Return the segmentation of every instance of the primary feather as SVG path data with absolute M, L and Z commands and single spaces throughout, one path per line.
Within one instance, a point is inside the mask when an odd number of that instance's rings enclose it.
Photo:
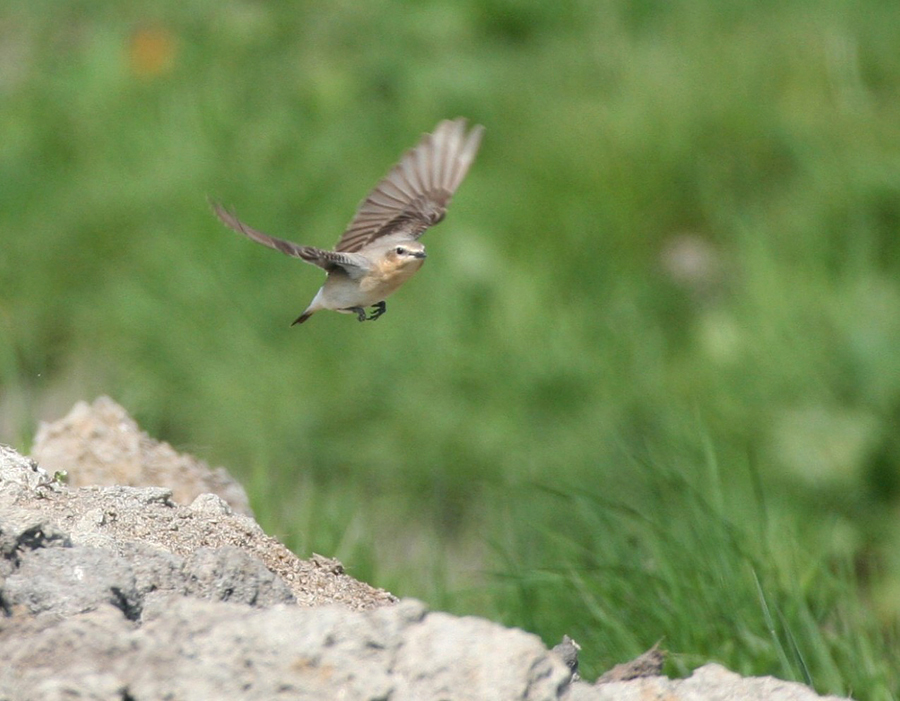
M 352 252 L 361 250 L 381 237 L 399 234 L 404 238 L 415 239 L 443 218 L 450 200 L 472 164 L 485 128 L 479 125 L 466 132 L 466 119 L 441 121 L 432 134 L 426 134 L 417 146 L 407 152 L 385 177 L 361 203 L 353 219 L 335 247 L 336 251 Z

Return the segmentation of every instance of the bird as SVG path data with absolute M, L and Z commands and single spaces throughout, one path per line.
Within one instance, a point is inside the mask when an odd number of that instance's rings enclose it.
M 327 272 L 326 280 L 307 307 L 291 325 L 302 324 L 318 311 L 329 310 L 356 315 L 360 322 L 379 319 L 386 311 L 386 299 L 421 268 L 426 258 L 425 246 L 418 240 L 426 230 L 442 221 L 452 197 L 465 177 L 479 149 L 484 131 L 482 124 L 468 129 L 466 118 L 440 121 L 431 133 L 424 134 L 418 144 L 407 152 L 359 205 L 353 218 L 333 249 L 329 250 L 272 237 L 248 226 L 218 202 L 211 202 L 215 214 L 228 227 L 263 245 L 322 268 Z

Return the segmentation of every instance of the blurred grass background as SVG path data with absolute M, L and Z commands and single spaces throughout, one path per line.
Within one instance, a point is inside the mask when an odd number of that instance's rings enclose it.
M 779 3 L 658 0 L 315 3 L 163 0 L 146 7 L 94 0 L 0 4 L 0 439 L 27 451 L 38 420 L 56 420 L 76 401 L 109 393 L 152 435 L 227 468 L 247 486 L 262 525 L 305 556 L 315 551 L 341 558 L 354 576 L 459 613 L 478 613 L 537 632 L 551 645 L 566 631 L 582 644 L 587 679 L 663 639 L 678 673 L 714 658 L 739 671 L 808 681 L 820 691 L 895 699 L 900 608 L 900 197 L 900 4 L 872 0 L 785 0 Z M 288 327 L 321 283 L 319 271 L 239 238 L 211 217 L 207 195 L 234 206 L 243 220 L 271 234 L 325 247 L 334 244 L 362 197 L 421 133 L 458 114 L 488 127 L 482 151 L 443 223 L 425 238 L 430 260 L 376 325 L 322 313 L 302 328 Z

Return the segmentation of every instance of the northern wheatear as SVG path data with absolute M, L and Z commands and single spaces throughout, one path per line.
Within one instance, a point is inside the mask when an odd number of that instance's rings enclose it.
M 302 323 L 317 311 L 325 309 L 346 313 L 355 313 L 360 321 L 378 319 L 386 310 L 385 299 L 420 269 L 426 256 L 424 245 L 417 240 L 428 228 L 442 221 L 452 196 L 464 178 L 478 150 L 484 130 L 479 124 L 467 132 L 465 118 L 440 122 L 432 133 L 424 135 L 418 145 L 406 153 L 399 162 L 362 202 L 352 220 L 333 251 L 302 245 L 272 237 L 246 226 L 218 203 L 213 203 L 214 212 L 229 227 L 264 245 L 323 268 L 327 273 L 327 279 L 306 309 L 291 325 Z M 365 308 L 372 306 L 375 310 L 367 316 Z

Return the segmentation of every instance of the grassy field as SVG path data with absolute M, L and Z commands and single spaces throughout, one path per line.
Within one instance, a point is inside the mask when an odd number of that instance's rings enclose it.
M 876 0 L 762 3 L 685 1 L 349 3 L 156 2 L 147 10 L 111 1 L 0 3 L 0 440 L 27 450 L 37 421 L 61 417 L 76 400 L 108 394 L 128 408 L 149 433 L 228 469 L 246 484 L 263 526 L 299 552 L 335 555 L 359 578 L 455 612 L 481 614 L 535 631 L 552 645 L 564 631 L 580 642 L 587 678 L 662 641 L 676 673 L 713 659 L 741 672 L 804 680 L 820 691 L 889 700 L 900 694 L 900 222 L 900 5 Z M 329 313 L 290 329 L 322 280 L 318 271 L 227 232 L 209 213 L 207 196 L 219 198 L 262 231 L 314 245 L 332 246 L 365 193 L 422 132 L 457 114 L 487 126 L 482 152 L 443 223 L 425 237 L 430 259 L 376 325 Z

